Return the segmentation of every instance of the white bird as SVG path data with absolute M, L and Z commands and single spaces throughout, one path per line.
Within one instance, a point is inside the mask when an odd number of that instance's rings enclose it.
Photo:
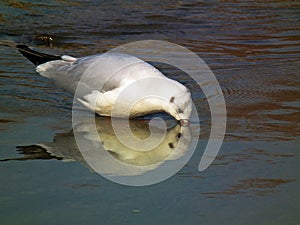
M 36 71 L 42 76 L 53 80 L 56 85 L 74 94 L 77 92 L 76 97 L 83 105 L 101 116 L 128 117 L 132 118 L 159 112 L 166 112 L 180 122 L 188 121 L 192 108 L 192 104 L 191 95 L 188 89 L 180 83 L 165 76 L 156 68 L 142 60 L 130 55 L 114 53 L 107 53 L 79 58 L 75 58 L 67 55 L 61 56 L 47 54 L 35 51 L 25 45 L 19 44 L 15 46 L 21 54 L 31 61 L 36 67 Z M 119 97 L 125 95 L 133 101 L 137 101 L 132 107 L 128 116 L 123 107 L 128 107 L 126 101 L 117 101 Z M 146 98 L 141 98 L 143 92 L 148 93 L 158 91 L 163 98 L 151 95 Z M 80 83 L 84 88 L 78 92 L 78 86 Z M 113 113 L 112 110 L 117 105 L 119 110 Z M 143 82 L 144 80 L 148 82 L 146 87 Z

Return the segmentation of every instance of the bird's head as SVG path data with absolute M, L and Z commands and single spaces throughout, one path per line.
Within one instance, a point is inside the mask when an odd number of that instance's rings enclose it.
M 176 83 L 177 88 L 174 89 L 173 93 L 171 93 L 170 97 L 168 100 L 168 104 L 164 104 L 164 111 L 169 114 L 182 124 L 184 124 L 189 121 L 191 115 L 192 109 L 192 103 L 191 94 L 187 88 L 181 84 L 176 81 L 177 85 Z

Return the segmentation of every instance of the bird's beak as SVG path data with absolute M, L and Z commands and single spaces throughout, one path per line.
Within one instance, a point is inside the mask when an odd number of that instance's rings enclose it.
M 178 123 L 181 124 L 179 125 L 185 127 L 190 125 L 190 121 L 187 119 L 181 119 L 179 121 L 178 119 Z

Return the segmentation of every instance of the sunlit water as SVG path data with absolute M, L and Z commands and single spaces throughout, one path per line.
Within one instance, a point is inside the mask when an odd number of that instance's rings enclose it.
M 300 20 L 300 5 L 295 1 L 276 1 L 272 3 L 225 1 L 221 2 L 181 1 L 69 1 L 15 1 L 5 0 L 0 2 L 0 39 L 11 40 L 27 44 L 51 53 L 81 56 L 100 53 L 130 41 L 153 39 L 164 40 L 185 46 L 200 56 L 210 67 L 219 81 L 225 97 L 228 114 L 228 121 L 226 135 L 223 145 L 214 163 L 206 170 L 200 173 L 197 168 L 208 138 L 210 126 L 210 113 L 204 96 L 187 81 L 185 83 L 193 92 L 194 101 L 199 109 L 201 124 L 201 134 L 198 146 L 193 157 L 183 169 L 167 181 L 147 187 L 128 187 L 113 183 L 92 172 L 71 148 L 63 153 L 76 161 L 63 160 L 36 147 L 37 143 L 45 143 L 70 135 L 72 96 L 55 86 L 48 80 L 37 75 L 34 71 L 34 67 L 15 50 L 1 46 L 0 71 L 0 121 L 1 125 L 0 174 L 0 224 L 6 224 L 201 224 L 299 224 L 299 122 Z M 184 81 L 179 71 L 158 64 L 169 77 Z M 51 36 L 53 40 L 48 44 L 44 37 Z

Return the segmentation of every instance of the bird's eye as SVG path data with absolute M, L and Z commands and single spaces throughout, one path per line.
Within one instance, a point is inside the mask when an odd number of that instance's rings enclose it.
M 183 113 L 184 111 L 182 109 L 178 108 L 178 113 Z
M 171 102 L 169 103 L 173 103 L 175 99 L 175 98 L 176 97 L 172 96 L 169 101 Z

